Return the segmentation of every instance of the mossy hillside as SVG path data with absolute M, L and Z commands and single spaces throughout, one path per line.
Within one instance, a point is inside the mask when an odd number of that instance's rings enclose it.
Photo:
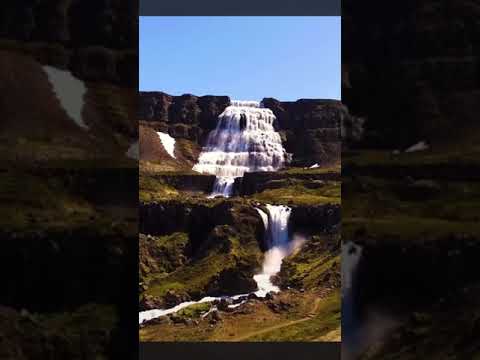
M 0 199 L 2 204 L 0 208 L 0 216 L 2 222 L 2 229 L 7 232 L 15 232 L 19 231 L 26 232 L 50 231 L 57 232 L 68 229 L 89 229 L 103 235 L 116 234 L 131 234 L 136 232 L 136 209 L 117 205 L 96 204 L 80 192 L 68 186 L 65 182 L 68 174 L 36 174 L 25 171 L 14 170 L 7 170 L 1 172 L 0 181 Z M 84 176 L 81 171 L 68 176 Z M 95 172 L 91 178 L 95 179 Z
M 209 311 L 212 305 L 211 303 L 201 303 L 199 304 L 194 304 L 181 310 L 177 313 L 177 315 L 185 318 L 198 318 L 203 314 Z
M 145 203 L 168 200 L 177 198 L 180 194 L 176 189 L 172 187 L 167 184 L 159 177 L 149 175 L 145 173 L 140 172 L 139 179 L 139 200 Z
M 291 287 L 299 289 L 307 289 L 312 290 L 321 289 L 338 288 L 341 282 L 340 267 L 340 236 L 337 234 L 333 235 L 313 235 L 298 251 L 284 259 L 278 278 L 282 287 Z
M 254 336 L 247 339 L 247 341 L 317 341 L 323 336 L 335 330 L 339 329 L 341 320 L 341 298 L 340 291 L 336 291 L 328 297 L 320 301 L 317 311 L 311 319 L 280 328 L 264 334 Z
M 250 198 L 260 202 L 272 204 L 295 205 L 306 205 L 341 204 L 341 182 L 327 182 L 323 185 L 315 188 L 308 188 L 302 183 L 297 184 L 275 189 L 269 189 L 251 196 Z
M 343 197 L 348 200 L 343 208 L 343 227 L 344 235 L 350 239 L 363 232 L 364 236 L 381 238 L 414 239 L 433 239 L 451 234 L 464 234 L 476 236 L 480 233 L 478 222 L 480 210 L 479 202 L 480 198 L 480 186 L 477 182 L 455 181 L 427 181 L 391 180 L 368 177 L 358 177 L 353 180 L 346 177 L 343 187 Z
M 226 283 L 219 286 L 218 282 L 222 280 L 222 274 L 233 273 L 236 280 L 242 282 L 252 278 L 255 271 L 260 265 L 262 254 L 256 241 L 245 242 L 239 239 L 234 230 L 230 229 L 228 225 L 219 225 L 213 231 L 207 242 L 198 250 L 198 254 L 170 274 L 152 274 L 147 288 L 144 294 L 162 298 L 170 289 L 180 294 L 187 294 L 193 298 L 199 298 L 207 294 L 215 294 L 223 289 L 228 292 L 229 288 L 235 288 L 235 283 L 230 284 Z
M 150 274 L 165 275 L 172 272 L 186 262 L 186 248 L 189 240 L 187 233 L 175 233 L 170 235 L 159 237 L 141 234 L 139 236 L 139 281 L 144 284 L 148 284 Z
M 301 292 L 292 290 L 288 290 L 278 293 L 273 301 L 266 301 L 250 300 L 234 310 L 226 312 L 220 311 L 222 320 L 212 325 L 208 318 L 196 318 L 199 323 L 189 324 L 170 324 L 166 323 L 154 324 L 148 324 L 140 328 L 140 341 L 255 341 L 259 331 L 271 341 L 282 341 L 286 336 L 281 330 L 288 329 L 288 337 L 293 338 L 292 333 L 296 333 L 301 342 L 299 330 L 301 324 L 305 322 L 304 333 L 309 333 L 308 340 L 319 340 L 325 334 L 331 333 L 330 329 L 339 330 L 340 320 L 336 315 L 336 324 L 331 321 L 326 321 L 322 323 L 321 318 L 326 320 L 329 315 L 327 308 L 331 308 L 333 313 L 340 314 L 340 307 L 339 294 L 332 293 L 331 295 L 323 296 L 318 292 L 310 291 Z M 273 311 L 270 302 L 277 303 L 282 302 L 291 305 L 283 311 Z M 208 304 L 201 304 L 199 312 L 207 310 Z M 310 321 L 318 314 L 319 319 L 316 325 Z M 192 312 L 195 317 L 197 310 L 195 307 Z M 339 333 L 333 340 L 339 341 Z M 338 294 L 338 300 L 332 299 Z M 314 332 L 319 334 L 314 336 Z
M 70 312 L 45 314 L 31 313 L 24 311 L 20 312 L 7 308 L 2 308 L 0 319 L 0 324 L 2 336 L 2 344 L 0 352 L 3 358 L 10 359 L 59 358 L 80 359 L 84 357 L 101 360 L 108 359 L 114 331 L 118 330 L 118 321 L 115 309 L 111 305 L 91 304 L 86 304 Z

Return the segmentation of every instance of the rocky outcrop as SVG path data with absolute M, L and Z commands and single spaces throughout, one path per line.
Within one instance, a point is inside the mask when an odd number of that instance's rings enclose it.
M 139 212 L 139 217 L 140 221 L 139 228 L 140 233 L 154 235 L 161 235 L 170 234 L 176 232 L 185 232 L 192 235 L 190 238 L 192 251 L 199 249 L 201 245 L 207 243 L 209 239 L 214 242 L 219 242 L 224 233 L 216 227 L 223 225 L 233 226 L 238 235 L 252 239 L 263 239 L 264 227 L 263 222 L 254 208 L 247 203 L 231 201 L 221 201 L 215 204 L 190 203 L 179 200 L 172 200 L 159 203 L 140 203 Z
M 284 144 L 286 151 L 293 154 L 294 165 L 312 165 L 313 163 L 328 164 L 339 160 L 341 149 L 341 136 L 340 132 L 341 124 L 349 115 L 347 110 L 340 101 L 334 100 L 301 99 L 294 102 L 282 102 L 272 98 L 266 98 L 262 100 L 265 107 L 270 108 L 278 119 L 278 130 L 284 133 Z
M 364 146 L 371 148 L 403 148 L 424 139 L 434 142 L 455 141 L 452 137 L 463 136 L 463 130 L 468 131 L 477 125 L 478 104 L 480 99 L 478 71 L 480 58 L 476 40 L 479 27 L 476 20 L 480 14 L 480 7 L 477 3 L 462 1 L 453 3 L 441 1 L 403 2 L 391 6 L 379 1 L 371 1 L 368 6 L 349 0 L 342 4 L 342 51 L 343 73 L 342 100 L 354 115 L 366 117 Z
M 271 109 L 277 118 L 276 129 L 282 134 L 282 140 L 287 151 L 293 154 L 294 163 L 298 165 L 329 164 L 338 161 L 340 157 L 341 141 L 340 127 L 342 122 L 350 116 L 340 101 L 332 100 L 319 100 L 301 99 L 295 102 L 282 102 L 272 98 L 266 98 L 262 100 L 264 106 Z M 188 94 L 177 96 L 173 96 L 160 92 L 140 92 L 138 118 L 151 127 L 167 131 L 173 137 L 191 140 L 203 145 L 209 132 L 215 128 L 219 116 L 230 103 L 230 98 L 226 96 L 203 96 L 199 97 Z
M 6 4 L 1 16 L 0 38 L 14 41 L 4 41 L 0 46 L 29 54 L 42 63 L 70 70 L 81 79 L 93 81 L 104 81 L 130 87 L 136 89 L 138 81 L 138 5 L 134 2 L 127 3 L 120 1 L 79 1 L 57 0 L 46 2 L 27 0 L 18 6 Z
M 327 205 L 307 206 L 293 206 L 290 221 L 293 231 L 298 230 L 303 230 L 308 229 L 323 232 L 338 232 L 341 221 L 341 205 L 328 204 Z
M 210 193 L 213 187 L 216 178 L 214 175 L 192 174 L 170 174 L 166 173 L 161 175 L 161 179 L 167 184 L 175 188 L 180 191 L 197 192 Z
M 263 191 L 267 189 L 273 189 L 287 186 L 300 181 L 311 187 L 316 185 L 321 186 L 324 181 L 339 181 L 341 176 L 339 172 L 311 173 L 293 173 L 271 172 L 252 172 L 250 173 L 245 173 L 243 177 L 235 179 L 234 188 L 234 192 L 238 195 L 249 195 Z
M 203 144 L 210 131 L 215 128 L 218 117 L 229 104 L 231 100 L 226 96 L 205 96 L 199 97 L 187 94 L 179 96 L 173 96 L 160 92 L 140 92 L 139 99 L 138 118 L 143 121 L 146 125 L 168 133 L 175 138 L 183 138 Z

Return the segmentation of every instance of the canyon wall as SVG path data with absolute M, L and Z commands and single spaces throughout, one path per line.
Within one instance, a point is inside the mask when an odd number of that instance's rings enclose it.
M 272 98 L 266 98 L 261 101 L 265 107 L 271 109 L 277 118 L 275 125 L 276 130 L 280 132 L 283 144 L 287 151 L 293 154 L 294 161 L 299 165 L 311 165 L 316 162 L 323 164 L 333 163 L 339 160 L 341 144 L 340 135 L 340 127 L 343 120 L 349 116 L 348 112 L 339 100 L 301 99 L 294 102 L 282 102 Z M 215 128 L 218 117 L 230 103 L 230 98 L 226 96 L 196 96 L 188 94 L 177 96 L 172 96 L 162 92 L 140 92 L 138 116 L 141 126 L 151 127 L 158 131 L 167 132 L 175 138 L 184 138 L 203 145 L 209 132 Z

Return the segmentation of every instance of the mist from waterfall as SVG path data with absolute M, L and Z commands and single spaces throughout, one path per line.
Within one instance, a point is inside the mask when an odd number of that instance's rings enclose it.
M 192 169 L 196 171 L 216 175 L 216 179 L 211 197 L 221 195 L 228 197 L 232 194 L 233 186 L 235 178 L 242 177 L 245 172 L 262 171 L 275 171 L 283 166 L 289 157 L 282 145 L 280 134 L 274 130 L 275 116 L 271 110 L 263 107 L 261 103 L 254 101 L 232 101 L 219 117 L 216 128 L 209 133 L 206 145 L 203 148 L 197 163 Z

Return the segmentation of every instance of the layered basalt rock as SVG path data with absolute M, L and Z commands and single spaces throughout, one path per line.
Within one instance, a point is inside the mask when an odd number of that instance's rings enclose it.
M 263 191 L 267 189 L 273 189 L 287 186 L 291 183 L 298 181 L 304 182 L 306 186 L 310 186 L 311 187 L 316 185 L 321 186 L 324 181 L 340 181 L 340 173 L 336 172 L 329 172 L 313 174 L 303 173 L 294 174 L 278 172 L 253 172 L 251 173 L 245 173 L 243 177 L 235 179 L 234 190 L 237 195 L 249 195 Z
M 463 134 L 463 130 L 476 126 L 476 119 L 480 97 L 478 75 L 479 54 L 476 42 L 478 27 L 476 20 L 480 13 L 480 6 L 471 2 L 461 1 L 455 3 L 436 1 L 399 3 L 391 6 L 379 1 L 371 1 L 368 6 L 358 4 L 354 1 L 345 1 L 342 7 L 344 12 L 342 19 L 342 45 L 343 73 L 342 100 L 349 108 L 352 113 L 366 118 L 365 146 L 395 148 L 408 146 L 422 139 L 441 142 Z
M 46 2 L 41 2 L 28 0 L 21 3 L 21 8 L 6 4 L 2 13 L 0 36 L 3 40 L 0 46 L 31 55 L 41 63 L 72 71 L 81 80 L 104 81 L 130 87 L 137 88 L 138 74 L 138 5 L 134 2 L 127 3 L 120 1 L 79 1 L 57 0 Z
M 329 164 L 338 161 L 341 147 L 340 134 L 341 123 L 350 115 L 340 101 L 332 100 L 319 100 L 301 99 L 295 102 L 283 102 L 270 98 L 265 98 L 262 102 L 264 106 L 272 110 L 277 118 L 275 126 L 282 136 L 283 145 L 289 153 L 293 153 L 294 162 L 298 165 Z M 203 145 L 208 134 L 216 126 L 219 116 L 230 103 L 230 98 L 226 96 L 205 96 L 199 97 L 188 94 L 180 96 L 173 96 L 160 92 L 140 92 L 138 117 L 147 126 L 167 132 L 173 137 L 191 140 Z
M 284 145 L 287 152 L 294 154 L 293 158 L 296 165 L 311 165 L 316 162 L 323 164 L 328 164 L 336 161 L 340 158 L 341 146 L 341 135 L 340 133 L 341 123 L 349 116 L 347 111 L 340 101 L 334 100 L 301 99 L 294 102 L 282 102 L 272 98 L 266 98 L 262 100 L 264 106 L 271 109 L 277 118 L 278 124 L 278 129 L 284 133 Z
M 338 232 L 341 221 L 341 206 L 334 204 L 325 204 L 327 205 L 301 206 L 297 205 L 292 207 L 292 213 L 291 218 L 292 230 L 314 230 L 318 232 Z

